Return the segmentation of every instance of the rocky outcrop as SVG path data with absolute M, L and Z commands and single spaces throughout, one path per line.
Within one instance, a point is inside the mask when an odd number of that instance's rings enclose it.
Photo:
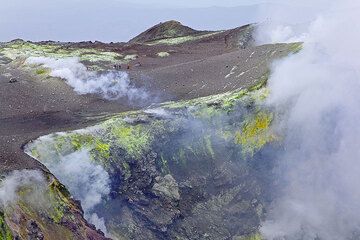
M 62 157 L 82 149 L 87 149 L 93 162 L 104 168 L 109 173 L 111 181 L 111 193 L 97 207 L 110 234 L 119 239 L 227 239 L 237 236 L 247 236 L 257 232 L 265 203 L 263 194 L 265 187 L 258 177 L 252 163 L 265 161 L 259 152 L 276 139 L 272 137 L 269 125 L 273 117 L 269 111 L 261 108 L 259 104 L 268 92 L 262 87 L 265 81 L 261 81 L 250 90 L 239 90 L 218 95 L 187 101 L 161 104 L 160 108 L 121 114 L 97 126 L 85 130 L 64 134 L 57 134 L 40 139 L 29 145 L 26 151 L 51 169 L 62 161 Z
M 0 184 L 0 190 L 3 194 L 7 190 L 8 197 L 2 195 L 0 217 L 0 239 L 29 239 L 33 240 L 54 239 L 89 239 L 98 240 L 107 239 L 101 231 L 96 230 L 94 226 L 89 225 L 83 217 L 83 213 L 80 205 L 76 201 L 72 199 L 69 193 L 61 183 L 49 174 L 38 171 L 17 171 L 12 173 L 2 174 L 2 180 Z M 33 178 L 37 178 L 35 182 Z
M 155 178 L 155 183 L 152 188 L 152 191 L 156 196 L 170 199 L 171 200 L 176 201 L 180 200 L 179 188 L 177 183 L 175 179 L 169 174 L 168 174 L 163 177 L 159 176 Z
M 255 25 L 246 25 L 244 26 L 229 30 L 224 33 L 225 35 L 224 40 L 225 38 L 225 43 L 227 48 L 239 48 L 244 49 L 250 46 L 254 45 L 255 41 L 254 37 Z

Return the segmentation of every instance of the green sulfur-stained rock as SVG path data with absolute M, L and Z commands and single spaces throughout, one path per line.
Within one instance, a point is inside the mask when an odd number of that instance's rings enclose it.
M 290 48 L 290 51 L 295 54 L 299 52 L 303 49 L 303 43 L 299 42 L 297 43 L 293 43 L 289 44 Z
M 13 238 L 12 233 L 9 227 L 6 222 L 5 217 L 3 212 L 0 212 L 0 239 L 3 240 L 12 240 Z
M 44 68 L 40 68 L 35 71 L 37 73 L 35 74 L 41 75 L 49 73 L 50 72 L 46 69 Z
M 266 112 L 257 112 L 254 116 L 250 116 L 246 118 L 242 125 L 241 130 L 235 133 L 235 143 L 241 145 L 243 150 L 243 154 L 253 156 L 254 153 L 262 148 L 266 144 L 275 140 L 276 140 L 275 135 L 269 130 L 273 117 L 272 113 Z
M 94 63 L 101 63 L 99 62 L 108 63 L 118 62 L 120 61 L 127 62 L 132 59 L 126 59 L 120 54 L 113 52 L 106 51 L 93 48 L 77 48 L 69 46 L 65 44 L 49 43 L 34 43 L 22 41 L 19 40 L 7 43 L 0 47 L 0 54 L 4 56 L 5 58 L 13 60 L 25 59 L 29 57 L 46 57 L 58 59 L 64 58 L 77 57 L 82 61 Z M 43 74 L 47 72 L 45 69 L 39 69 L 35 71 L 38 74 Z
M 14 193 L 8 192 L 9 196 L 2 203 L 0 214 L 0 239 L 84 239 L 88 239 L 89 234 L 98 239 L 105 239 L 103 235 L 88 225 L 82 215 L 82 211 L 79 205 L 72 199 L 70 194 L 60 182 L 50 174 L 36 170 L 25 170 L 21 171 L 15 171 L 9 174 L 4 175 L 0 184 L 1 188 L 5 184 L 6 189 L 11 183 L 11 190 Z
M 214 32 L 202 34 L 193 35 L 178 37 L 169 38 L 157 40 L 149 42 L 145 43 L 150 46 L 155 45 L 177 45 L 181 44 L 198 40 L 216 35 L 222 32 L 220 31 L 216 32 Z
M 139 157 L 147 151 L 149 150 L 151 141 L 152 141 L 153 137 L 150 133 L 150 130 L 146 126 L 138 125 L 130 125 L 123 123 L 124 124 L 114 125 L 110 130 L 113 135 L 116 139 L 118 144 L 126 151 L 128 155 L 135 157 Z
M 255 234 L 253 234 L 248 236 L 234 237 L 233 240 L 263 240 L 263 239 L 261 235 L 262 234 L 257 233 Z

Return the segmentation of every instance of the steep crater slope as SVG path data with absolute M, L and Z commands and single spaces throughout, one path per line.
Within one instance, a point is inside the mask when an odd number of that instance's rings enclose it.
M 155 108 L 122 114 L 94 127 L 69 133 L 59 133 L 43 137 L 28 145 L 26 152 L 45 164 L 70 190 L 75 197 L 87 205 L 87 199 L 101 197 L 97 203 L 88 210 L 89 215 L 95 214 L 105 222 L 106 232 L 115 239 L 201 239 L 205 236 L 209 239 L 224 239 L 256 235 L 265 202 L 266 174 L 256 167 L 268 164 L 261 153 L 263 148 L 277 139 L 269 128 L 274 115 L 267 109 L 263 108 L 261 103 L 267 94 L 267 89 L 261 88 L 266 79 L 264 75 L 263 81 L 249 90 L 241 90 L 184 102 L 167 103 Z M 98 182 L 102 175 L 106 180 Z M 104 192 L 105 187 L 110 189 Z M 88 192 L 82 191 L 89 188 Z M 84 182 L 84 178 L 90 181 Z
M 20 171 L 14 171 L 10 173 L 1 173 L 1 188 L 0 192 L 1 196 L 0 223 L 0 239 L 81 239 L 85 240 L 90 239 L 107 239 L 101 231 L 95 230 L 95 226 L 88 224 L 84 218 L 79 202 L 73 199 L 65 187 L 52 174 L 38 170 L 22 170 Z

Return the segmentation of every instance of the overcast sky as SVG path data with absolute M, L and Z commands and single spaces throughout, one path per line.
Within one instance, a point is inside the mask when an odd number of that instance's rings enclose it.
M 78 41 L 97 40 L 107 42 L 115 42 L 126 41 L 157 23 L 169 20 L 177 20 L 188 26 L 201 30 L 216 30 L 233 28 L 246 24 L 265 20 L 265 16 L 258 14 L 260 6 L 259 4 L 270 0 L 151 0 L 0 0 L 0 41 L 8 41 L 18 38 L 36 41 L 46 40 L 67 41 Z M 271 0 L 271 2 L 282 1 L 284 0 Z
M 188 7 L 192 8 L 196 7 L 199 8 L 216 6 L 231 7 L 245 5 L 249 5 L 266 2 L 266 0 L 221 0 L 223 1 L 215 0 L 170 0 L 172 1 L 166 0 L 132 0 L 131 2 L 135 4 L 141 5 L 145 5 L 155 7 L 153 6 L 172 7 Z M 123 2 L 129 2 L 131 1 L 122 0 L 118 0 L 116 1 Z

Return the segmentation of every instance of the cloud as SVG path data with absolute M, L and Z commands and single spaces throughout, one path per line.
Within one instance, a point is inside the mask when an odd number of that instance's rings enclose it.
M 79 58 L 70 58 L 58 59 L 43 57 L 29 57 L 26 61 L 27 64 L 42 65 L 46 68 L 52 69 L 50 75 L 53 77 L 58 77 L 66 80 L 66 83 L 73 87 L 76 92 L 80 94 L 98 94 L 104 98 L 110 100 L 118 100 L 119 98 L 126 97 L 131 101 L 139 101 L 147 99 L 148 95 L 146 91 L 131 85 L 128 74 L 124 72 L 114 71 L 109 71 L 105 73 L 98 73 L 87 70 L 86 66 L 79 62 Z
M 261 231 L 266 239 L 322 239 L 333 240 L 358 239 L 360 227 L 360 191 L 358 185 L 360 178 L 360 139 L 360 130 L 358 121 L 360 117 L 360 77 L 359 73 L 360 65 L 360 53 L 360 26 L 354 23 L 359 22 L 359 3 L 347 0 L 327 1 L 325 10 L 318 13 L 316 19 L 308 24 L 307 31 L 303 32 L 306 36 L 303 50 L 299 53 L 276 63 L 273 67 L 269 83 L 271 94 L 267 104 L 282 113 L 278 118 L 274 128 L 284 136 L 283 151 L 276 157 L 279 165 L 277 169 L 280 187 L 277 197 L 270 209 L 267 218 L 262 225 Z M 282 34 L 287 37 L 291 36 L 286 31 Z

